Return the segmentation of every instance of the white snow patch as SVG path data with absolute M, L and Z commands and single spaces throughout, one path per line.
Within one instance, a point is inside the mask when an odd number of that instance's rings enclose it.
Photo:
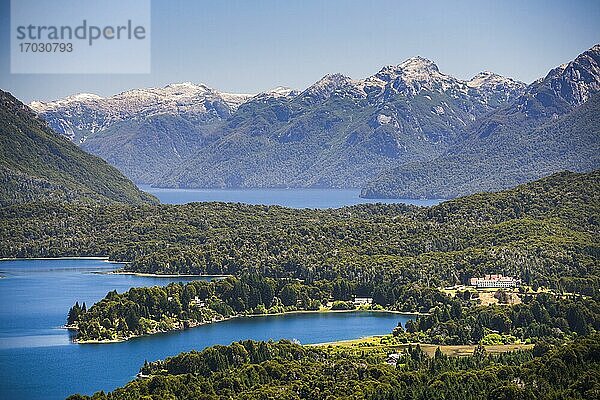
M 389 124 L 393 117 L 382 114 L 379 114 L 377 117 L 377 122 L 381 125 Z

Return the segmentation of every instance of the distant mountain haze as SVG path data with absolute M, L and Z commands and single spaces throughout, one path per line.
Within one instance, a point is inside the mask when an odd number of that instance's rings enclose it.
M 466 82 L 441 72 L 435 63 L 422 57 L 413 57 L 397 65 L 387 66 L 372 76 L 358 80 L 339 74 L 327 75 L 303 91 L 280 87 L 256 95 L 223 93 L 199 84 L 186 83 L 169 85 L 163 88 L 137 89 L 106 98 L 82 93 L 49 103 L 34 102 L 29 105 L 58 132 L 68 137 L 85 150 L 103 158 L 136 182 L 165 187 L 199 188 L 270 187 L 308 187 L 363 188 L 362 195 L 366 197 L 453 197 L 482 190 L 497 190 L 564 169 L 581 171 L 599 168 L 597 117 L 593 100 L 599 86 L 598 44 L 569 63 L 554 69 L 544 78 L 529 85 L 484 70 Z

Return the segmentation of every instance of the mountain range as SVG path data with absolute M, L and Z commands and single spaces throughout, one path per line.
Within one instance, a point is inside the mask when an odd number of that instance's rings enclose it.
M 135 204 L 158 202 L 155 198 L 141 191 L 128 179 L 123 174 L 100 158 L 86 153 L 68 140 L 50 129 L 45 121 L 36 116 L 30 109 L 7 92 L 0 90 L 0 205 L 4 206 L 23 202 L 44 200 L 67 201 L 89 201 L 105 203 L 113 203 L 117 202 Z
M 600 75 L 600 45 L 596 45 L 570 62 L 553 69 L 545 77 L 534 82 L 514 101 L 500 107 L 469 127 L 467 136 L 447 149 L 442 155 L 428 160 L 405 164 L 385 172 L 368 184 L 362 191 L 363 197 L 422 197 L 447 198 L 482 191 L 494 191 L 537 179 L 561 170 L 590 171 L 600 167 Z
M 56 131 L 68 137 L 85 150 L 103 158 L 136 182 L 165 187 L 344 187 L 361 188 L 364 197 L 453 197 L 482 190 L 497 190 L 565 169 L 580 171 L 599 168 L 599 137 L 596 94 L 600 75 L 598 67 L 600 46 L 596 45 L 571 62 L 554 69 L 545 77 L 529 85 L 486 71 L 465 81 L 440 72 L 436 64 L 422 57 L 413 57 L 397 65 L 386 66 L 370 77 L 356 80 L 341 74 L 328 74 L 302 92 L 282 87 L 256 95 L 223 93 L 202 85 L 187 83 L 169 85 L 163 88 L 137 89 L 105 98 L 90 94 L 81 94 L 50 102 L 33 102 L 29 106 Z

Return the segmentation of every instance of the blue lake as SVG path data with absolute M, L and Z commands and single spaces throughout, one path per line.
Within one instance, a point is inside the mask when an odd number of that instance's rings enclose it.
M 183 331 L 138 338 L 122 343 L 77 345 L 70 342 L 70 333 L 59 327 L 65 323 L 66 312 L 75 301 L 86 302 L 88 306 L 102 298 L 111 290 L 122 292 L 134 286 L 165 285 L 173 281 L 182 281 L 199 278 L 166 278 L 94 273 L 100 271 L 109 271 L 120 266 L 102 260 L 86 259 L 61 259 L 57 260 L 32 260 L 0 261 L 0 358 L 0 399 L 62 399 L 73 393 L 89 394 L 101 390 L 109 391 L 133 379 L 145 360 L 151 361 L 194 349 L 199 350 L 214 344 L 225 344 L 244 339 L 264 340 L 285 338 L 298 340 L 302 343 L 317 343 L 389 333 L 399 322 L 403 323 L 411 317 L 397 314 L 368 312 L 295 314 L 235 319 Z
M 400 203 L 424 206 L 436 205 L 444 200 L 434 199 L 423 200 L 405 199 L 364 199 L 359 197 L 360 189 L 175 189 L 153 188 L 148 185 L 139 185 L 140 189 L 152 194 L 165 204 L 183 204 L 191 202 L 231 202 L 251 204 L 277 205 L 294 208 L 315 208 L 319 209 L 334 208 L 369 203 L 384 203 L 389 204 Z

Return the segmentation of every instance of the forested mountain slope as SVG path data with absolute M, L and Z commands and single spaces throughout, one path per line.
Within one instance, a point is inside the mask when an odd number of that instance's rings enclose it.
M 359 81 L 340 74 L 327 75 L 298 95 L 273 98 L 250 98 L 218 130 L 222 138 L 199 149 L 197 153 L 179 167 L 167 172 L 157 183 L 181 187 L 359 187 L 383 170 L 405 162 L 429 159 L 439 154 L 464 136 L 466 124 L 515 98 L 524 88 L 523 84 L 491 73 L 481 74 L 469 81 L 463 81 L 442 73 L 432 61 L 416 56 L 398 65 L 384 67 L 377 74 Z
M 231 115 L 251 95 L 221 93 L 207 87 L 186 82 L 168 85 L 162 88 L 133 89 L 107 98 L 91 94 L 78 94 L 52 102 L 33 102 L 29 105 L 58 132 L 66 136 L 85 150 L 106 160 L 136 182 L 150 182 L 152 177 L 179 163 L 209 140 L 215 124 Z
M 26 106 L 6 92 L 0 91 L 0 204 L 4 205 L 29 201 L 50 200 L 62 201 L 89 200 L 104 202 L 121 202 L 135 204 L 157 202 L 155 198 L 141 191 L 119 171 L 98 157 L 86 153 L 60 135 L 54 132 Z
M 597 94 L 600 89 L 600 45 L 596 45 L 570 62 L 552 69 L 546 76 L 528 85 L 485 71 L 468 80 L 461 80 L 441 72 L 435 63 L 422 57 L 413 57 L 397 65 L 391 65 L 364 79 L 355 79 L 339 74 L 328 74 L 302 92 L 279 88 L 253 96 L 222 93 L 204 86 L 187 83 L 169 85 L 163 88 L 137 89 L 106 98 L 86 94 L 46 103 L 34 102 L 31 106 L 56 129 L 76 141 L 86 150 L 101 156 L 136 181 L 167 187 L 362 187 L 363 197 L 450 198 L 483 191 L 501 190 L 563 170 L 589 171 L 600 167 L 600 138 Z

